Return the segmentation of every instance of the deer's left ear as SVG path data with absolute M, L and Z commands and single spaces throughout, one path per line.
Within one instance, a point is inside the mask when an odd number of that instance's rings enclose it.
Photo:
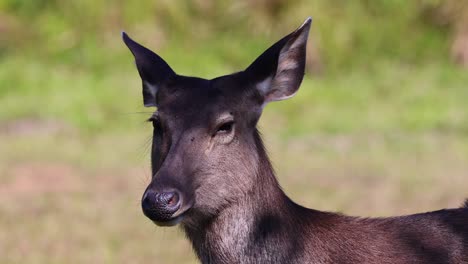
M 174 71 L 170 67 L 161 57 L 133 40 L 124 32 L 122 32 L 122 37 L 124 42 L 135 57 L 135 62 L 143 84 L 143 99 L 145 107 L 153 107 L 157 106 L 157 93 L 160 86 L 170 78 L 176 75 Z
M 253 62 L 245 71 L 250 82 L 254 84 L 256 88 L 264 98 L 264 104 L 269 102 L 283 100 L 292 97 L 298 90 L 303 78 L 305 70 L 307 40 L 312 20 L 309 17 L 300 27 L 280 40 L 268 49 Z

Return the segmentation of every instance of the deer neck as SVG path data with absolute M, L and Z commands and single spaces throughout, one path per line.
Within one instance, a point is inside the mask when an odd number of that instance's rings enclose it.
M 259 165 L 251 177 L 255 177 L 255 183 L 250 192 L 239 200 L 220 211 L 216 216 L 202 221 L 196 225 L 184 226 L 184 230 L 202 263 L 249 263 L 249 258 L 253 262 L 258 261 L 261 256 L 265 257 L 275 251 L 272 247 L 276 247 L 283 243 L 285 235 L 294 231 L 294 225 L 290 224 L 291 216 L 297 212 L 298 206 L 287 197 L 279 186 L 272 167 L 262 143 L 260 135 L 256 134 L 255 140 L 259 159 Z

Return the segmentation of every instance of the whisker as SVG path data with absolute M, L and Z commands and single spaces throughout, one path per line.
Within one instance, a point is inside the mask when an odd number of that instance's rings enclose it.
M 141 162 L 145 159 L 146 159 L 147 154 L 148 154 L 151 147 L 152 139 L 152 135 L 150 136 L 146 136 L 144 140 L 136 147 L 134 151 L 134 155 L 137 156 L 138 161 Z
M 155 112 L 138 111 L 140 112 L 127 112 L 115 113 L 118 115 L 129 115 L 144 114 L 152 114 Z

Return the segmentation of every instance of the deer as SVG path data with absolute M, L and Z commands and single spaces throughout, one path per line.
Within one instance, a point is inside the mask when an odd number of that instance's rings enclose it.
M 267 104 L 293 97 L 297 93 L 305 73 L 307 43 L 311 22 L 309 17 L 301 26 L 275 43 L 251 63 L 245 70 L 211 79 L 177 75 L 160 56 L 131 39 L 126 33 L 122 32 L 123 41 L 134 56 L 136 66 L 142 81 L 143 102 L 145 107 L 157 107 L 148 120 L 154 126 L 151 151 L 151 180 L 143 194 L 141 204 L 144 215 L 159 226 L 180 226 L 188 239 L 201 263 L 389 263 L 393 264 L 412 263 L 468 263 L 468 199 L 461 207 L 403 216 L 375 218 L 358 217 L 306 208 L 292 201 L 280 187 L 257 126 L 261 114 Z

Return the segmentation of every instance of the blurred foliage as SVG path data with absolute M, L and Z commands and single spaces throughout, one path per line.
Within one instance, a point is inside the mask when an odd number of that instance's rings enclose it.
M 379 123 L 392 127 L 435 129 L 441 126 L 459 129 L 459 122 L 443 121 L 467 117 L 466 111 L 458 109 L 443 92 L 444 87 L 455 87 L 452 96 L 467 92 L 462 88 L 466 80 L 461 72 L 450 60 L 450 46 L 454 29 L 466 12 L 466 1 L 436 0 L 363 0 L 359 1 L 325 0 L 310 1 L 302 0 L 288 1 L 284 0 L 226 1 L 205 0 L 187 1 L 140 1 L 136 4 L 128 1 L 116 1 L 0 0 L 0 103 L 4 110 L 0 114 L 0 120 L 10 120 L 22 117 L 55 118 L 64 120 L 79 128 L 95 130 L 122 122 L 114 122 L 116 113 L 128 111 L 147 111 L 140 107 L 138 78 L 130 63 L 132 58 L 120 40 L 120 31 L 125 30 L 135 39 L 159 53 L 181 74 L 211 77 L 243 69 L 271 43 L 298 26 L 306 17 L 312 16 L 314 20 L 309 50 L 308 69 L 319 80 L 307 83 L 318 88 L 319 94 L 312 92 L 303 101 L 329 101 L 327 111 L 344 107 L 361 107 L 359 111 L 378 111 Z M 385 104 L 398 105 L 406 100 L 407 107 L 416 109 L 413 117 L 398 115 L 384 108 Z M 338 120 L 342 125 L 329 123 L 318 116 L 319 130 L 347 130 L 346 120 Z M 435 93 L 420 94 L 418 86 L 428 84 Z M 370 116 L 363 125 L 377 130 Z M 455 108 L 455 117 L 446 119 L 450 108 Z M 408 94 L 418 94 L 417 98 L 406 98 Z M 441 105 L 442 111 L 435 111 L 434 105 Z M 404 125 L 407 119 L 412 120 L 408 126 Z M 321 93 L 319 88 L 326 88 L 327 92 Z
M 2 54 L 13 52 L 24 54 L 24 52 L 65 62 L 86 63 L 92 64 L 99 63 L 99 51 L 114 46 L 118 30 L 125 28 L 129 31 L 145 35 L 145 39 L 158 46 L 180 45 L 186 48 L 202 45 L 221 45 L 216 51 L 228 57 L 233 47 L 222 45 L 233 42 L 246 43 L 255 36 L 261 40 L 268 38 L 276 38 L 296 27 L 306 16 L 313 16 L 315 22 L 314 37 L 328 68 L 347 67 L 358 62 L 366 61 L 375 56 L 399 56 L 411 62 L 422 61 L 444 55 L 444 52 L 433 53 L 435 49 L 447 51 L 447 31 L 439 28 L 437 23 L 428 23 L 421 15 L 424 11 L 440 4 L 441 1 L 428 0 L 424 1 L 339 1 L 286 1 L 282 0 L 268 1 L 239 1 L 235 2 L 207 0 L 191 1 L 139 1 L 138 6 L 127 1 L 66 1 L 44 0 L 33 1 L 11 0 L 1 0 L 0 5 L 2 12 L 0 17 L 4 29 L 12 38 L 7 38 L 2 41 Z M 239 58 L 234 64 L 239 67 Z

